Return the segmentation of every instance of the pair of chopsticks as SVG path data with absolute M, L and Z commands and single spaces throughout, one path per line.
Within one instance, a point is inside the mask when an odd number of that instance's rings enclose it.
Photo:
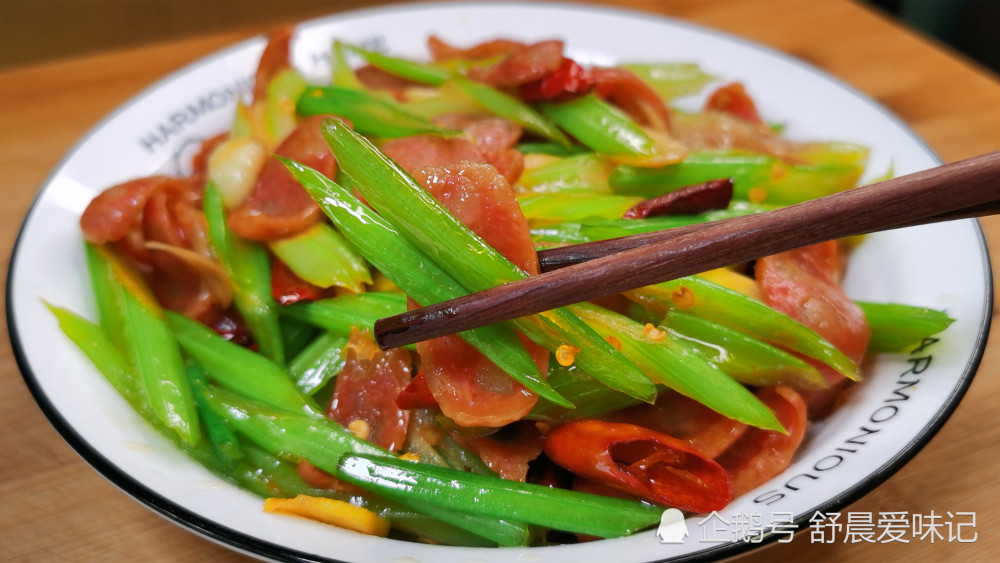
M 1000 152 L 994 152 L 768 212 L 695 225 L 541 251 L 542 274 L 376 321 L 375 338 L 382 349 L 396 347 L 597 298 L 842 237 L 942 221 L 982 216 L 1000 212 Z

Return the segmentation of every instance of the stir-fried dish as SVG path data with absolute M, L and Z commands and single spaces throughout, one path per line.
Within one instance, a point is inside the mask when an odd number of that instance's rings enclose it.
M 141 177 L 107 188 L 80 217 L 98 322 L 52 306 L 65 332 L 134 408 L 200 464 L 263 498 L 263 510 L 307 516 L 356 531 L 452 545 L 490 546 L 543 545 L 622 536 L 654 526 L 667 507 L 693 513 L 715 512 L 789 467 L 812 421 L 828 415 L 859 378 L 866 355 L 900 351 L 949 326 L 943 312 L 898 304 L 855 302 L 840 287 L 851 242 L 833 241 L 397 349 L 381 350 L 371 336 L 375 320 L 539 273 L 538 250 L 758 212 L 855 187 L 863 172 L 868 151 L 852 143 L 791 141 L 760 114 L 741 83 L 721 84 L 694 64 L 649 62 L 606 67 L 581 65 L 557 39 L 528 44 L 504 39 L 460 47 L 431 36 L 429 62 L 397 58 L 337 41 L 332 48 L 333 78 L 325 85 L 309 84 L 289 62 L 290 30 L 272 36 L 262 56 L 250 98 L 239 103 L 231 131 L 205 141 L 188 177 Z M 671 101 L 707 89 L 708 97 L 700 111 L 680 111 Z

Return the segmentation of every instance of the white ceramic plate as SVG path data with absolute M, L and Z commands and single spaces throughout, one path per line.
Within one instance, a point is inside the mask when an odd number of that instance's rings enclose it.
M 82 140 L 46 182 L 24 224 L 12 257 L 7 289 L 10 334 L 25 380 L 54 426 L 89 463 L 127 493 L 171 519 L 207 537 L 256 556 L 285 560 L 404 561 L 528 561 L 714 559 L 749 549 L 756 543 L 736 540 L 739 530 L 786 520 L 805 526 L 816 511 L 837 511 L 878 485 L 911 458 L 933 435 L 956 406 L 975 373 L 988 333 L 992 295 L 989 259 L 978 222 L 964 221 L 890 232 L 871 237 L 861 245 L 851 262 L 845 288 L 856 299 L 903 302 L 943 309 L 957 319 L 940 340 L 917 353 L 876 358 L 859 392 L 827 422 L 812 429 L 793 466 L 786 473 L 733 502 L 719 518 L 704 524 L 699 517 L 686 521 L 690 534 L 681 544 L 661 544 L 653 531 L 597 543 L 517 550 L 448 548 L 373 538 L 297 518 L 263 513 L 261 500 L 233 487 L 196 465 L 143 423 L 62 334 L 41 299 L 95 318 L 85 270 L 78 219 L 87 202 L 104 187 L 153 172 L 181 173 L 197 141 L 228 129 L 236 97 L 247 91 L 265 39 L 254 39 L 218 52 L 160 81 L 108 117 Z M 318 80 L 329 72 L 326 56 L 334 36 L 406 56 L 423 57 L 426 37 L 433 32 L 461 45 L 499 36 L 528 40 L 564 38 L 570 55 L 585 63 L 605 64 L 628 61 L 693 61 L 724 81 L 742 80 L 768 120 L 784 122 L 788 136 L 800 139 L 841 139 L 871 146 L 871 173 L 908 173 L 939 164 L 932 152 L 893 115 L 853 89 L 789 56 L 714 31 L 645 14 L 567 5 L 474 3 L 392 7 L 333 16 L 300 25 L 294 44 L 294 64 Z M 764 541 L 785 538 L 785 534 L 768 534 Z

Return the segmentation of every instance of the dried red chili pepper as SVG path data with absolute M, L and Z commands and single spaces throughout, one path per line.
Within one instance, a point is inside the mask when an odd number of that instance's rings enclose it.
M 549 432 L 544 439 L 544 451 L 552 461 L 584 478 L 621 490 L 650 502 L 693 512 L 709 512 L 724 508 L 731 499 L 731 491 L 728 477 L 724 468 L 687 443 L 667 435 L 635 425 L 588 419 L 567 423 Z
M 257 344 L 253 341 L 253 337 L 245 321 L 233 307 L 222 312 L 209 325 L 212 330 L 222 337 L 240 346 L 257 350 Z
M 689 214 L 696 214 L 728 207 L 732 198 L 733 188 L 733 183 L 731 179 L 723 178 L 685 187 L 638 203 L 623 214 L 623 219 L 645 218 L 655 216 Z

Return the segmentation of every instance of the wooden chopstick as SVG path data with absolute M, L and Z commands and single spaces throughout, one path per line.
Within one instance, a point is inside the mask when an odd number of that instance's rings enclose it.
M 703 224 L 626 237 L 605 244 L 589 243 L 600 251 L 584 258 L 574 257 L 570 265 L 486 290 L 376 321 L 375 338 L 383 349 L 401 346 L 677 278 L 829 240 L 931 222 L 991 214 L 1000 210 L 1000 152 L 994 152 L 772 211 Z
M 545 249 L 538 252 L 541 272 L 546 272 L 556 270 L 571 265 L 641 247 L 684 234 L 699 231 L 709 223 L 696 224 L 604 240 Z M 946 221 L 978 217 L 1000 213 L 1000 202 L 991 202 L 930 217 L 916 219 L 893 226 L 874 227 L 865 232 L 855 233 L 861 235 L 881 231 Z

